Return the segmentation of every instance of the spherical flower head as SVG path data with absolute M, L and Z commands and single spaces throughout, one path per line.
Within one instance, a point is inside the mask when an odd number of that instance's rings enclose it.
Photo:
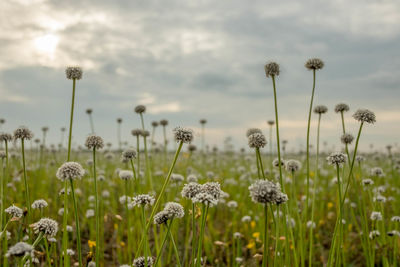
M 83 72 L 81 67 L 75 66 L 70 66 L 65 69 L 66 77 L 66 78 L 72 80 L 80 80 L 82 78 Z
M 379 230 L 372 230 L 374 231 L 370 231 L 369 236 L 370 239 L 374 239 L 380 236 L 380 234 Z
M 129 180 L 133 178 L 134 176 L 132 171 L 126 170 L 121 170 L 120 172 L 119 170 L 119 175 L 120 179 L 125 180 Z
M 374 183 L 374 181 L 373 180 L 368 178 L 369 179 L 363 179 L 361 182 L 363 186 L 367 186 L 375 184 Z
M 33 133 L 27 128 L 23 126 L 20 127 L 14 131 L 14 138 L 15 140 L 20 139 L 29 140 L 33 138 Z
M 7 257 L 13 256 L 20 257 L 27 255 L 30 255 L 33 251 L 33 246 L 27 243 L 23 242 L 19 242 L 17 243 L 8 249 L 7 253 L 4 255 Z
M 280 73 L 280 69 L 279 64 L 278 64 L 274 62 L 269 62 L 271 63 L 267 63 L 264 68 L 265 69 L 266 77 L 270 77 L 278 76 Z
M 120 123 L 118 124 L 122 123 L 123 119 L 121 118 L 117 118 L 117 123 Z
M 359 109 L 353 114 L 353 118 L 358 121 L 364 123 L 364 122 L 372 124 L 376 122 L 376 118 L 375 114 L 371 111 L 367 109 Z
M 190 182 L 190 183 L 184 185 L 184 186 L 181 192 L 182 197 L 189 199 L 190 199 L 194 198 L 197 194 L 201 192 L 202 187 L 203 186 L 199 184 L 194 182 Z
M 145 258 L 143 257 L 136 258 L 133 262 L 133 266 L 136 267 L 152 267 L 154 263 L 154 258 L 149 256 L 148 258 L 147 256 L 147 266 L 145 266 L 146 264 Z
M 160 124 L 158 123 L 160 122 L 154 121 L 150 124 L 154 127 L 156 127 Z
M 140 135 L 144 137 L 146 137 L 150 136 L 150 132 L 146 130 L 141 130 L 141 131 Z
M 89 135 L 86 140 L 85 145 L 88 149 L 97 149 L 95 150 L 102 149 L 104 147 L 104 143 L 103 139 L 99 136 L 93 135 Z
M 334 110 L 335 110 L 336 113 L 345 112 L 349 111 L 349 106 L 346 104 L 344 103 L 340 103 L 336 105 Z
M 371 167 L 370 174 L 373 176 L 380 177 L 384 177 L 385 175 L 382 169 L 383 168 L 377 167 L 373 167 L 372 169 Z
M 217 201 L 221 197 L 222 191 L 220 185 L 220 183 L 216 182 L 208 182 L 204 184 L 203 184 L 201 188 L 201 192 L 209 194 L 215 198 Z
M 139 105 L 135 107 L 134 111 L 139 114 L 144 113 L 146 111 L 146 107 L 143 105 Z
M 20 208 L 14 205 L 11 205 L 11 206 L 6 209 L 5 208 L 5 213 L 6 213 L 12 216 L 12 218 L 21 218 L 23 215 L 23 210 Z
M 284 203 L 288 201 L 288 197 L 287 194 L 281 192 L 281 193 L 277 195 L 275 204 L 279 205 Z
M 363 162 L 364 160 L 365 162 L 365 157 L 360 155 L 357 155 L 356 157 L 356 161 L 359 163 Z
M 314 111 L 314 113 L 319 114 L 325 114 L 328 110 L 328 108 L 326 106 L 322 105 L 317 105 L 319 106 L 315 106 Z
M 257 181 L 248 187 L 252 201 L 256 203 L 269 204 L 275 204 L 280 203 L 284 197 L 282 195 L 281 189 L 279 183 L 274 183 L 268 180 L 257 180 Z
M 353 135 L 346 133 L 342 135 L 341 138 L 341 142 L 344 144 L 351 144 L 354 139 Z
M 0 141 L 8 142 L 12 140 L 13 138 L 11 134 L 5 133 L 0 133 Z
M 55 220 L 48 218 L 42 218 L 37 222 L 33 224 L 33 229 L 36 235 L 37 234 L 40 232 L 42 233 L 47 237 L 54 237 L 56 234 L 58 230 L 58 224 Z
M 279 158 L 275 158 L 272 163 L 273 166 L 278 168 L 279 166 Z M 280 161 L 280 165 L 283 166 L 285 165 L 285 162 L 282 158 Z
M 317 58 L 313 58 L 306 61 L 305 66 L 308 70 L 319 70 L 323 68 L 324 67 L 324 63 L 321 59 Z
M 189 143 L 189 144 L 192 142 L 193 138 L 193 131 L 190 129 L 181 127 L 176 127 L 173 131 L 174 133 L 174 137 L 177 143 L 178 142 Z
M 382 220 L 382 216 L 381 212 L 373 211 L 371 214 L 370 219 L 373 221 L 380 221 Z
M 331 153 L 327 158 L 328 164 L 333 165 L 339 165 L 339 166 L 346 162 L 347 158 L 347 157 L 344 153 L 338 152 L 333 152 L 335 153 Z
M 172 218 L 182 218 L 184 215 L 184 210 L 181 204 L 174 202 L 169 202 L 165 204 L 164 211 L 168 212 L 169 216 Z
M 156 224 L 160 225 L 165 223 L 171 218 L 169 212 L 168 212 L 164 210 L 159 212 L 154 215 L 154 224 Z
M 48 206 L 48 204 L 45 200 L 41 199 L 37 199 L 39 200 L 35 200 L 32 204 L 32 206 L 31 204 L 32 209 L 42 209 Z
M 95 216 L 95 211 L 93 209 L 89 209 L 87 210 L 86 211 L 86 215 L 85 213 L 86 218 L 91 218 Z
M 169 125 L 168 124 L 168 120 L 164 119 L 160 121 L 160 125 L 165 126 Z
M 91 108 L 87 108 L 89 109 L 86 109 L 86 113 L 89 115 L 92 114 L 93 110 Z
M 262 134 L 262 130 L 258 128 L 249 128 L 246 132 L 246 137 L 248 137 L 253 134 L 258 133 Z
M 134 197 L 133 198 L 133 205 L 136 206 L 145 206 L 149 205 L 152 206 L 154 204 L 155 200 L 156 199 L 152 196 L 148 194 L 141 194 Z
M 122 152 L 122 158 L 126 160 L 131 160 L 136 158 L 136 150 L 132 149 L 128 149 Z
M 263 148 L 267 143 L 266 139 L 264 135 L 260 133 L 255 133 L 248 136 L 248 144 L 250 148 Z
M 287 160 L 285 163 L 285 167 L 287 171 L 293 173 L 291 172 L 295 172 L 298 171 L 301 167 L 301 163 L 299 161 L 291 159 L 292 160 Z
M 135 136 L 140 136 L 142 134 L 142 130 L 140 129 L 133 129 L 131 132 L 132 135 Z
M 197 147 L 195 145 L 191 144 L 188 146 L 188 151 L 191 152 L 192 152 L 196 151 Z
M 73 180 L 76 179 L 80 179 L 84 176 L 85 172 L 83 168 L 79 163 L 75 162 L 66 162 L 57 170 L 56 177 L 62 181 L 66 181 L 64 180 L 69 179 Z
M 273 120 L 268 120 L 267 123 L 268 125 L 273 126 L 275 123 L 275 121 Z
M 193 204 L 194 203 L 201 203 L 210 206 L 214 206 L 218 204 L 218 200 L 216 199 L 210 194 L 202 192 L 199 193 L 195 195 L 192 199 Z

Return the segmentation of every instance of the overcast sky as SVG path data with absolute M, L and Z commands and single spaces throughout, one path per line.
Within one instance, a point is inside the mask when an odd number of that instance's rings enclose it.
M 72 82 L 65 78 L 65 65 L 80 65 L 84 71 L 83 79 L 77 83 L 74 141 L 81 145 L 91 129 L 85 110 L 92 107 L 96 133 L 108 141 L 116 143 L 116 118 L 123 118 L 123 139 L 133 141 L 129 130 L 139 127 L 139 117 L 132 111 L 137 104 L 144 104 L 147 108 L 145 119 L 147 123 L 165 118 L 170 121 L 170 128 L 178 125 L 191 127 L 199 132 L 199 119 L 207 118 L 207 143 L 222 146 L 225 137 L 231 136 L 237 149 L 246 145 L 245 130 L 250 127 L 258 127 L 267 131 L 266 121 L 274 118 L 273 94 L 271 80 L 265 77 L 263 65 L 272 59 L 281 65 L 281 74 L 277 80 L 279 113 L 282 139 L 289 139 L 289 148 L 296 149 L 305 144 L 306 122 L 313 75 L 303 67 L 309 57 L 319 57 L 325 61 L 325 68 L 318 72 L 315 104 L 327 105 L 330 111 L 322 117 L 321 138 L 338 149 L 341 130 L 339 116 L 332 111 L 336 103 L 347 102 L 352 110 L 345 117 L 350 131 L 355 134 L 358 126 L 350 116 L 357 108 L 368 108 L 377 114 L 377 123 L 364 128 L 361 142 L 364 150 L 373 142 L 376 148 L 397 143 L 400 131 L 400 49 L 400 0 L 354 0 L 250 1 L 236 0 L 204 1 L 67 0 L 1 0 L 0 6 L 0 117 L 7 119 L 1 130 L 10 132 L 20 125 L 26 125 L 40 137 L 41 126 L 49 126 L 49 143 L 58 143 L 60 139 L 60 128 L 68 124 Z M 312 129 L 312 143 L 315 143 L 316 123 Z M 159 130 L 155 139 L 162 138 Z

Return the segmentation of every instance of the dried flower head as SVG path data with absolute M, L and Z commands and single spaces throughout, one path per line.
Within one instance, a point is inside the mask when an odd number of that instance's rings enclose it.
M 203 184 L 201 188 L 201 192 L 209 194 L 215 198 L 217 200 L 219 200 L 220 196 L 221 196 L 222 192 L 220 185 L 218 182 L 208 182 L 204 184 Z
M 286 202 L 288 199 L 286 195 L 281 192 L 281 189 L 279 183 L 274 183 L 268 180 L 257 180 L 256 182 L 249 186 L 250 195 L 253 201 L 253 202 L 265 204 L 280 204 Z
M 104 147 L 104 143 L 103 139 L 99 136 L 93 135 L 89 135 L 86 140 L 85 145 L 88 149 L 97 149 L 95 150 L 102 149 Z
M 120 179 L 125 180 L 129 180 L 133 178 L 134 176 L 133 172 L 128 170 L 121 170 L 120 172 L 119 170 L 119 175 Z
M 346 162 L 347 158 L 347 157 L 344 153 L 338 152 L 332 152 L 327 158 L 328 164 L 333 165 L 339 165 L 339 166 Z
M 381 212 L 373 211 L 371 214 L 370 219 L 373 221 L 380 221 L 382 220 L 382 216 Z
M 140 257 L 136 258 L 133 262 L 133 266 L 136 267 L 152 267 L 154 263 L 154 258 L 149 256 L 148 258 L 147 256 L 147 266 L 145 266 L 146 264 L 145 258 L 144 257 Z
M 273 120 L 269 120 L 267 121 L 268 125 L 273 126 L 275 123 L 275 121 Z
M 164 210 L 159 212 L 154 215 L 154 224 L 156 224 L 160 225 L 166 223 L 170 218 L 170 213 Z
M 200 119 L 199 123 L 200 121 L 200 125 L 201 123 L 203 125 L 207 123 L 207 120 L 205 119 Z
M 132 149 L 128 149 L 122 152 L 122 158 L 125 160 L 131 160 L 136 158 L 136 150 Z
M 301 167 L 301 163 L 299 161 L 291 159 L 292 160 L 287 160 L 285 163 L 285 167 L 288 172 L 294 172 L 298 171 Z
M 313 58 L 306 61 L 308 62 L 305 63 L 305 67 L 310 70 L 319 70 L 323 68 L 324 67 L 324 63 L 321 59 L 317 58 Z
M 48 206 L 48 204 L 45 200 L 41 199 L 37 199 L 39 200 L 35 200 L 31 205 L 32 209 L 40 209 L 44 208 Z
M 371 111 L 367 109 L 359 109 L 353 114 L 353 118 L 358 121 L 364 123 L 364 122 L 372 124 L 376 122 L 376 118 L 375 114 Z
M 139 105 L 135 107 L 134 111 L 139 114 L 144 113 L 146 111 L 146 107 L 143 105 Z
M 154 121 L 150 124 L 154 127 L 156 127 L 160 124 L 159 123 L 158 121 Z
M 11 134 L 7 133 L 0 133 L 0 141 L 8 142 L 12 140 L 13 138 Z
M 260 133 L 254 133 L 249 136 L 248 137 L 248 144 L 250 148 L 260 148 L 264 147 L 267 143 L 266 139 L 264 135 Z
M 197 195 L 197 194 L 201 192 L 202 187 L 203 186 L 199 184 L 194 182 L 190 182 L 190 183 L 184 185 L 184 186 L 181 192 L 182 197 L 186 198 L 191 199 Z
M 322 105 L 317 105 L 319 106 L 315 106 L 314 111 L 314 113 L 319 114 L 325 114 L 328 110 L 328 108 L 326 106 Z
M 68 79 L 74 80 L 72 79 L 79 80 L 82 78 L 83 72 L 81 68 L 82 67 L 74 66 L 70 66 L 65 69 L 66 77 Z
M 246 137 L 248 137 L 253 134 L 258 133 L 262 134 L 262 130 L 258 128 L 249 128 L 246 132 Z
M 132 135 L 135 136 L 140 136 L 142 134 L 142 130 L 140 129 L 133 129 L 131 132 Z
M 345 112 L 349 111 L 349 106 L 346 104 L 344 103 L 340 103 L 336 105 L 334 110 L 335 110 L 336 113 Z
M 218 204 L 218 200 L 215 198 L 210 194 L 202 192 L 201 192 L 197 194 L 192 198 L 192 202 L 195 203 L 201 203 L 209 206 L 213 206 Z
M 364 179 L 361 181 L 363 186 L 367 186 L 372 185 L 374 184 L 373 180 L 368 178 L 369 179 Z
M 166 204 L 164 208 L 164 212 L 165 211 L 169 214 L 170 218 L 182 218 L 184 215 L 184 210 L 181 204 L 174 202 L 170 202 L 166 203 Z
M 9 214 L 10 215 L 14 218 L 21 218 L 23 215 L 23 210 L 20 208 L 14 205 L 11 205 L 11 206 L 6 209 L 5 208 L 5 213 Z
M 136 206 L 145 206 L 150 205 L 150 206 L 154 204 L 155 198 L 152 196 L 148 194 L 141 194 L 134 197 L 133 198 L 133 205 Z
M 351 144 L 354 139 L 353 135 L 349 134 L 350 133 L 346 133 L 342 135 L 341 138 L 341 142 L 344 144 Z
M 47 218 L 42 218 L 37 222 L 33 224 L 33 229 L 36 235 L 37 234 L 40 232 L 42 233 L 47 237 L 54 237 L 56 234 L 58 230 L 58 224 L 55 220 Z
M 160 125 L 165 126 L 169 125 L 168 124 L 168 120 L 164 119 L 163 118 L 160 122 Z
M 180 142 L 187 143 L 191 143 L 193 139 L 193 131 L 190 129 L 181 127 L 177 127 L 173 130 L 175 139 L 178 143 Z
M 7 257 L 13 256 L 20 257 L 27 255 L 31 255 L 32 252 L 33 254 L 33 246 L 27 243 L 23 242 L 19 242 L 14 245 L 10 247 L 5 255 Z
M 33 133 L 27 128 L 23 126 L 22 126 L 18 128 L 14 131 L 14 138 L 15 140 L 20 139 L 29 140 L 33 138 Z
M 264 68 L 265 69 L 266 77 L 270 77 L 278 76 L 280 73 L 280 69 L 278 64 L 274 62 L 269 62 L 271 63 L 267 63 Z
M 84 177 L 85 172 L 83 168 L 79 163 L 75 162 L 66 162 L 57 170 L 56 177 L 62 181 L 63 181 L 67 179 L 81 179 L 83 175 Z

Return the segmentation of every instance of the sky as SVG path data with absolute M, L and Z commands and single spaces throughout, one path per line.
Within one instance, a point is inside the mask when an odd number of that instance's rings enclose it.
M 297 150 L 305 146 L 308 107 L 311 95 L 312 75 L 303 65 L 307 59 L 317 57 L 324 60 L 325 67 L 317 72 L 315 105 L 326 105 L 330 111 L 321 118 L 321 140 L 328 143 L 328 150 L 340 149 L 341 124 L 339 115 L 333 112 L 335 104 L 342 102 L 347 103 L 351 110 L 344 116 L 348 131 L 356 135 L 359 124 L 350 116 L 360 107 L 375 111 L 377 123 L 363 128 L 360 147 L 367 151 L 372 143 L 375 149 L 382 149 L 389 144 L 397 146 L 400 129 L 400 50 L 400 1 L 394 0 L 305 0 L 283 1 L 201 0 L 197 1 L 77 0 L 1 0 L 0 5 L 0 117 L 7 121 L 0 130 L 10 132 L 22 125 L 29 127 L 40 139 L 42 126 L 49 126 L 48 143 L 60 143 L 60 128 L 68 126 L 72 84 L 65 76 L 65 66 L 78 65 L 84 69 L 83 79 L 77 82 L 76 101 L 73 134 L 75 145 L 83 145 L 85 138 L 90 132 L 89 120 L 85 110 L 92 107 L 95 132 L 109 142 L 116 144 L 117 118 L 122 118 L 123 140 L 134 142 L 129 130 L 140 127 L 139 116 L 133 112 L 135 105 L 146 105 L 145 121 L 148 128 L 153 120 L 169 119 L 168 134 L 176 126 L 191 127 L 195 132 L 195 144 L 200 144 L 200 119 L 206 118 L 206 142 L 211 146 L 216 145 L 222 148 L 226 137 L 231 137 L 234 148 L 246 147 L 245 131 L 251 127 L 259 127 L 268 135 L 267 120 L 275 119 L 272 82 L 265 77 L 264 66 L 266 62 L 275 61 L 280 64 L 281 73 L 277 79 L 277 93 L 281 139 L 288 140 L 288 150 Z M 311 143 L 316 143 L 316 116 L 312 116 Z M 155 140 L 161 141 L 161 129 L 157 128 Z

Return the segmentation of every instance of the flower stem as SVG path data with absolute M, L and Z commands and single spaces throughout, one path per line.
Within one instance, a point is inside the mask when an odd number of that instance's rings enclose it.
M 268 204 L 265 204 L 264 209 L 264 235 L 263 242 L 264 240 L 263 249 L 263 261 L 262 266 L 265 267 L 267 266 L 268 262 L 268 254 L 267 256 L 268 250 Z
M 201 266 L 202 248 L 203 241 L 204 237 L 204 232 L 207 216 L 209 206 L 205 204 L 203 204 L 202 211 L 201 226 L 200 230 L 200 234 L 198 243 L 197 258 L 196 263 L 196 267 L 197 267 Z
M 191 259 L 192 263 L 191 266 L 195 266 L 195 240 L 196 240 L 195 236 L 196 230 L 195 232 L 196 225 L 195 212 L 196 208 L 196 204 L 194 203 L 192 203 L 192 261 Z
M 95 203 L 96 223 L 96 250 L 95 255 L 96 259 L 96 263 L 99 267 L 100 263 L 100 217 L 98 203 L 98 194 L 97 181 L 96 162 L 96 148 L 93 148 L 92 155 L 93 153 L 93 173 L 95 197 Z
M 283 181 L 282 172 L 281 159 L 280 148 L 279 129 L 278 111 L 277 102 L 277 98 L 275 81 L 275 77 L 274 75 L 270 76 L 272 77 L 274 93 L 274 99 L 276 126 L 276 130 L 277 148 L 278 158 L 279 170 L 279 174 L 280 184 L 283 189 Z
M 161 257 L 164 247 L 166 243 L 166 241 L 169 235 L 171 226 L 172 226 L 173 219 L 171 219 L 170 224 L 166 223 L 167 227 L 167 232 L 164 237 L 163 239 L 159 253 L 156 258 L 154 266 L 157 267 L 157 265 Z
M 25 149 L 24 144 L 24 140 L 22 137 L 21 142 L 22 158 L 23 168 L 23 172 L 25 191 L 26 204 L 28 211 L 28 225 L 31 221 L 31 208 L 29 194 L 29 190 L 27 180 L 26 168 Z
M 72 179 L 69 179 L 70 181 L 71 190 L 73 201 L 75 216 L 76 231 L 77 239 L 77 249 L 78 253 L 79 265 L 80 267 L 83 266 L 82 263 L 81 241 L 80 236 L 80 230 L 79 221 L 78 210 L 76 202 L 76 197 L 75 197 L 73 181 Z M 97 251 L 97 248 L 96 249 Z

